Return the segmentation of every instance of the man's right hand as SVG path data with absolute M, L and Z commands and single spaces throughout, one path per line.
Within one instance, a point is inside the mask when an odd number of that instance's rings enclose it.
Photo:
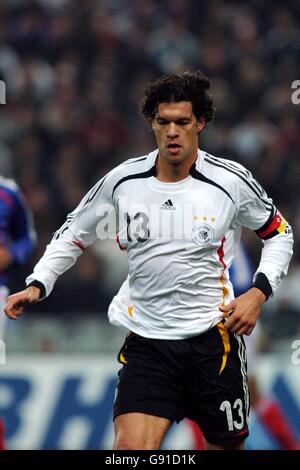
M 7 316 L 13 320 L 17 320 L 22 314 L 24 310 L 24 306 L 27 304 L 35 303 L 39 301 L 40 295 L 40 291 L 39 287 L 31 286 L 21 291 L 11 295 L 7 298 L 7 302 L 4 310 Z

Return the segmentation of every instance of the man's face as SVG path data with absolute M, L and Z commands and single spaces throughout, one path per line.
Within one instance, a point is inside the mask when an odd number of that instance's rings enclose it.
M 177 164 L 194 154 L 196 155 L 196 150 L 198 147 L 198 135 L 205 126 L 204 121 L 198 121 L 193 113 L 192 103 L 188 101 L 164 103 L 159 104 L 157 113 L 152 122 L 152 128 L 155 134 L 156 139 L 159 151 L 159 156 L 173 164 Z

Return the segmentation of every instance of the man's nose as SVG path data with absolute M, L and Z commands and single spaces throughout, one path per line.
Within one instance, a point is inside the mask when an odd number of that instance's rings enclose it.
M 173 122 L 171 122 L 168 127 L 167 136 L 167 137 L 172 138 L 177 137 L 178 135 L 178 130 L 176 124 Z

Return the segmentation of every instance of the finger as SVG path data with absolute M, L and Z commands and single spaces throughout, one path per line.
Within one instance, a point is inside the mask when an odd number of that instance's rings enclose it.
M 16 301 L 16 299 L 11 298 L 7 303 L 5 308 L 4 310 L 6 314 L 9 318 L 16 319 L 23 313 L 24 309 L 24 303 L 21 301 Z
M 227 312 L 227 311 L 223 313 L 222 317 L 225 318 L 229 318 L 234 312 L 234 308 L 232 309 Z
M 11 309 L 7 307 L 6 307 L 4 311 L 7 316 L 12 319 L 16 319 L 16 315 L 14 311 Z
M 245 327 L 241 327 L 239 324 L 235 324 L 237 325 L 234 325 L 230 327 L 227 328 L 233 333 L 236 334 L 238 334 L 238 332 L 242 330 Z
M 224 305 L 225 304 L 220 305 L 219 310 L 223 312 L 228 312 L 235 308 L 236 306 L 236 301 L 234 300 L 229 303 L 230 304 Z
M 245 324 L 239 317 L 234 314 L 233 313 L 225 322 L 225 327 L 233 333 L 235 333 L 245 326 Z
M 254 326 L 252 324 L 248 324 L 250 323 L 243 321 L 245 322 L 239 322 L 239 323 L 235 325 L 234 329 L 232 330 L 231 331 L 238 335 L 250 335 L 253 330 Z
M 8 317 L 13 320 L 17 320 L 21 314 L 21 312 L 12 310 L 10 310 L 5 312 Z
M 234 331 L 235 334 L 239 336 L 246 335 L 247 335 L 247 331 L 248 331 L 246 327 L 244 326 L 240 328 L 236 328 L 236 331 Z
M 247 327 L 249 328 L 245 328 L 247 329 L 240 334 L 248 335 L 247 336 L 251 335 L 252 331 L 253 331 L 254 327 Z M 239 334 L 241 333 L 236 333 Z
M 19 316 L 20 317 L 22 313 L 21 311 L 16 312 L 14 311 L 15 312 L 10 312 L 8 315 L 9 318 L 13 320 L 18 320 Z

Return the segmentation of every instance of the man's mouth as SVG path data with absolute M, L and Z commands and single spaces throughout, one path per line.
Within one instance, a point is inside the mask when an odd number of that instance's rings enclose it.
M 177 143 L 171 143 L 167 145 L 167 148 L 171 154 L 177 154 L 181 148 L 181 146 Z
M 181 146 L 177 143 L 169 143 L 167 146 L 167 148 L 180 148 Z

